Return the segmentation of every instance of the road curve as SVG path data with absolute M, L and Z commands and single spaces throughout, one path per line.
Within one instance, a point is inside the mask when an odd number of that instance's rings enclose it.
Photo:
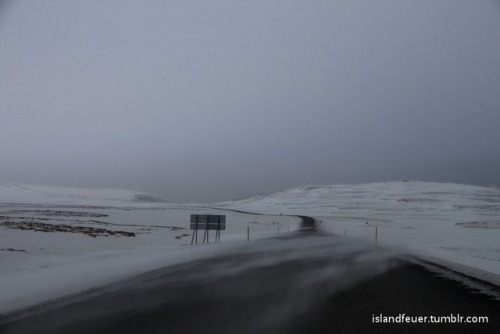
M 316 230 L 316 222 L 314 218 L 307 216 L 298 215 L 297 217 L 298 217 L 302 220 L 301 223 L 301 230 L 304 231 L 308 231 L 315 232 Z

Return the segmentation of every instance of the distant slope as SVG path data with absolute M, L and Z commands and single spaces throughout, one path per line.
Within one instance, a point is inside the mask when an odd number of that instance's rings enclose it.
M 46 204 L 69 205 L 119 205 L 137 203 L 163 203 L 164 201 L 146 193 L 128 190 L 104 189 L 87 189 L 66 187 L 39 185 L 30 185 L 5 182 L 0 182 L 0 203 L 21 204 Z
M 457 184 L 415 181 L 397 181 L 349 185 L 308 186 L 278 192 L 258 195 L 234 201 L 218 203 L 219 206 L 237 208 L 267 213 L 312 214 L 320 215 L 321 213 L 354 212 L 366 211 L 373 215 L 380 215 L 383 211 L 385 215 L 403 214 L 407 215 L 409 211 L 450 213 L 462 209 L 485 209 L 500 210 L 500 189 Z

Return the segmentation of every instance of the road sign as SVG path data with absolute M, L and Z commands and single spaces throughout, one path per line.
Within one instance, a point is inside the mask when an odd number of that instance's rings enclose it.
M 195 240 L 197 244 L 197 236 L 198 230 L 204 230 L 204 235 L 203 242 L 207 241 L 208 244 L 209 240 L 209 230 L 215 230 L 216 232 L 215 241 L 220 241 L 220 231 L 225 230 L 226 224 L 226 215 L 191 215 L 190 224 L 190 229 L 193 230 L 193 234 L 191 243 L 192 245 Z
M 198 230 L 225 230 L 226 224 L 226 215 L 191 215 L 190 225 L 190 229 L 193 230 L 197 229 Z

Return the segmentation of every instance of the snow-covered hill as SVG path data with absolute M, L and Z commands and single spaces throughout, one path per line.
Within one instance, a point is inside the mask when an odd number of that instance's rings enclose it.
M 300 214 L 305 210 L 318 216 L 342 212 L 342 214 L 353 215 L 358 218 L 361 213 L 366 212 L 373 216 L 400 215 L 407 216 L 416 212 L 423 214 L 435 213 L 452 214 L 462 217 L 464 212 L 483 214 L 489 212 L 500 212 L 500 189 L 455 184 L 413 181 L 402 181 L 400 182 L 387 182 L 352 185 L 336 185 L 303 187 L 274 193 L 259 195 L 235 201 L 219 203 L 223 206 L 235 206 L 248 209 L 274 213 L 278 212 Z
M 155 203 L 164 201 L 146 193 L 136 191 L 109 189 L 87 189 L 66 187 L 39 185 L 29 185 L 6 182 L 0 182 L 0 203 L 19 204 L 41 204 L 64 205 L 121 205 L 135 203 Z
M 407 182 L 388 182 L 353 185 L 337 185 L 304 187 L 275 193 L 260 195 L 231 202 L 219 203 L 219 207 L 265 213 L 310 215 L 318 219 L 322 228 L 326 231 L 343 236 L 366 239 L 375 241 L 375 232 L 379 244 L 395 246 L 423 255 L 500 274 L 500 189 L 445 183 L 409 181 Z

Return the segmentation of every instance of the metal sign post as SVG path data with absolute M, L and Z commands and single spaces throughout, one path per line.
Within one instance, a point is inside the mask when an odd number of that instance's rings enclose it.
M 191 244 L 195 241 L 197 244 L 197 236 L 198 230 L 203 229 L 204 231 L 203 243 L 209 242 L 209 230 L 216 230 L 215 242 L 220 242 L 220 231 L 225 230 L 226 224 L 226 215 L 191 215 L 190 222 L 190 228 L 193 232 Z

